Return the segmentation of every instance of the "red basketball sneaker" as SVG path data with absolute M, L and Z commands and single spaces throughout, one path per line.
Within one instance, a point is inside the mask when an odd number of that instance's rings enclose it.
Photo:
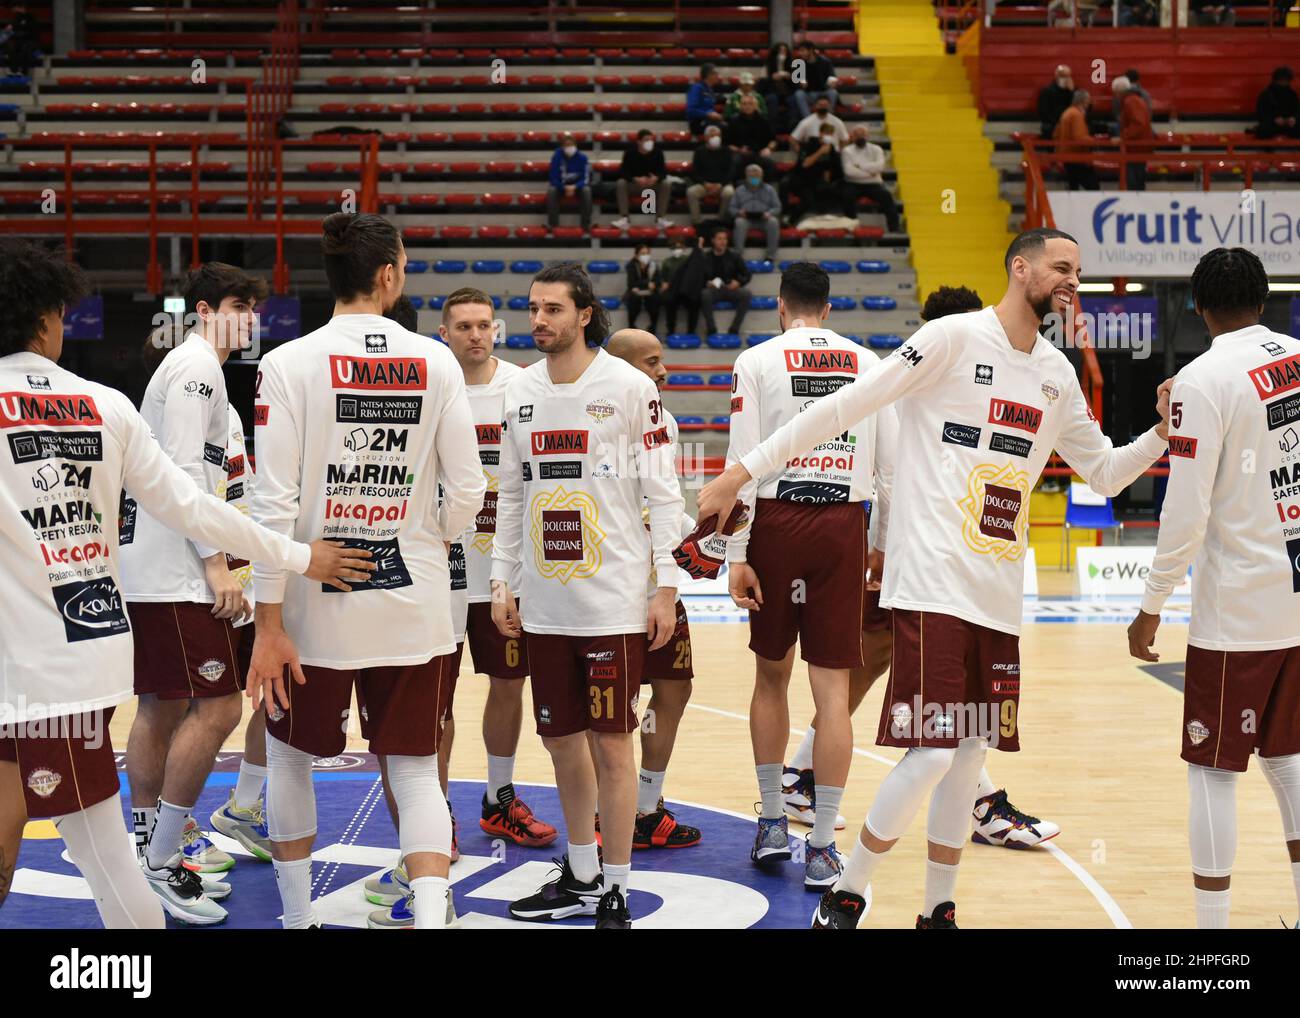
M 634 832 L 632 849 L 667 848 L 671 849 L 691 847 L 699 844 L 702 838 L 700 830 L 677 822 L 673 813 L 664 808 L 661 798 L 657 811 L 637 816 Z
M 485 794 L 483 801 L 480 827 L 486 834 L 506 838 L 520 845 L 528 847 L 544 847 L 556 840 L 558 833 L 554 827 L 537 819 L 527 805 L 515 795 L 514 787 L 511 783 L 498 792 L 498 803 L 489 803 Z

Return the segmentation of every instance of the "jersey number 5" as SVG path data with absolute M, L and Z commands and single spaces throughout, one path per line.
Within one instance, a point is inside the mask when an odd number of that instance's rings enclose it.
M 1182 401 L 1172 402 L 1170 406 L 1170 420 L 1171 426 L 1177 429 L 1181 427 L 1182 415 Z

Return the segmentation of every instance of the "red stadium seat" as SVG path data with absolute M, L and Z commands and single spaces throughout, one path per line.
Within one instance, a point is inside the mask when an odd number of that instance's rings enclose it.
M 623 141 L 625 136 L 623 132 L 606 130 L 594 132 L 593 137 L 595 141 L 605 144 L 617 144 Z
M 494 160 L 486 163 L 484 167 L 486 172 L 494 174 L 513 174 L 517 172 L 518 165 L 515 161 Z
M 546 89 L 554 88 L 557 80 L 555 76 L 550 74 L 530 74 L 524 80 L 526 85 L 531 88 Z
M 447 193 L 443 195 L 443 201 L 446 206 L 456 208 L 463 208 L 475 206 L 478 197 L 472 193 Z
M 553 103 L 549 102 L 531 102 L 525 104 L 525 112 L 532 114 L 546 115 L 553 112 L 555 107 Z
M 480 196 L 480 203 L 486 207 L 508 207 L 514 204 L 515 195 L 507 192 L 497 192 L 495 193 L 485 193 Z
M 602 86 L 611 87 L 621 86 L 624 82 L 623 76 L 611 74 L 597 74 L 594 78 L 595 83 Z
M 386 110 L 391 113 L 398 114 L 415 114 L 418 110 L 418 104 L 404 102 L 402 103 L 394 103 L 386 105 Z
M 438 234 L 438 228 L 431 226 L 412 226 L 404 228 L 403 233 L 405 238 L 413 240 L 433 240 Z
M 460 77 L 460 83 L 462 87 L 469 88 L 485 88 L 492 84 L 491 78 L 485 75 L 469 75 Z
M 678 226 L 667 227 L 665 231 L 667 237 L 671 239 L 690 239 L 694 237 L 696 233 L 694 226 Z
M 322 103 L 318 111 L 323 114 L 346 114 L 349 109 L 349 104 L 341 102 Z M 187 112 L 194 104 L 187 104 L 186 108 Z
M 665 60 L 672 61 L 683 61 L 688 59 L 690 55 L 687 49 L 680 47 L 668 47 L 658 51 L 657 56 Z
M 516 238 L 524 240 L 535 240 L 544 239 L 548 232 L 544 226 L 533 225 L 517 226 L 515 230 Z
M 309 162 L 305 165 L 306 171 L 313 174 L 333 174 L 338 172 L 339 164 L 331 161 L 315 161 Z
M 603 174 L 611 174 L 617 172 L 621 164 L 619 160 L 600 160 L 591 162 L 592 169 Z
M 825 239 L 842 240 L 847 239 L 849 230 L 841 228 L 821 228 L 813 231 L 814 235 L 820 239 Z M 761 231 L 751 231 L 757 236 L 761 236 Z
M 692 137 L 688 131 L 663 131 L 658 134 L 660 142 L 667 144 L 687 144 L 692 141 Z M 634 136 L 634 132 L 629 132 L 629 140 L 633 140 Z
M 452 107 L 450 103 L 435 102 L 437 103 L 426 103 L 422 104 L 421 111 L 426 114 L 441 116 L 451 115 Z
M 615 240 L 621 238 L 622 234 L 622 230 L 617 227 L 606 225 L 598 225 L 591 228 L 591 236 L 601 239 Z
M 516 203 L 520 208 L 537 208 L 542 206 L 546 203 L 546 198 L 545 194 L 524 193 L 515 195 Z
M 650 102 L 632 102 L 627 104 L 627 110 L 629 114 L 646 115 L 655 113 L 657 109 L 657 104 Z
M 354 103 L 351 108 L 354 113 L 365 115 L 381 114 L 384 110 L 384 104 L 369 102 Z
M 483 103 L 475 102 L 457 104 L 457 116 L 472 116 L 479 117 L 485 115 L 487 111 L 487 105 Z
M 450 163 L 448 168 L 451 173 L 461 175 L 467 175 L 476 174 L 481 171 L 482 166 L 479 162 L 471 161 L 459 161 Z
M 420 132 L 416 134 L 416 141 L 427 144 L 447 144 L 450 140 L 450 134 L 446 132 Z
M 519 165 L 520 172 L 527 175 L 545 174 L 549 172 L 550 163 L 549 160 L 528 160 Z
M 450 137 L 453 143 L 464 146 L 478 145 L 482 143 L 484 137 L 481 132 L 452 132 Z
M 652 240 L 658 237 L 659 231 L 658 227 L 646 226 L 633 226 L 628 229 L 627 234 L 630 239 L 639 240 Z
M 494 132 L 489 132 L 487 136 L 488 140 L 497 144 L 514 144 L 518 139 L 518 134 L 513 131 L 496 131 Z
M 480 239 L 505 239 L 509 237 L 510 233 L 510 227 L 503 225 L 482 225 L 477 228 L 477 237 Z
M 620 114 L 624 108 L 622 103 L 606 101 L 594 103 L 594 110 L 599 113 L 607 116 Z M 628 109 L 631 110 L 633 106 L 641 104 L 629 104 Z
M 359 79 L 361 84 L 367 87 L 374 88 L 376 87 L 381 88 L 387 87 L 393 82 L 389 75 L 365 75 Z
M 521 107 L 519 103 L 511 102 L 502 102 L 498 103 L 491 103 L 490 108 L 491 114 L 495 116 L 517 116 L 521 111 Z
M 554 138 L 554 133 L 550 131 L 541 131 L 534 130 L 524 132 L 521 137 L 524 142 L 531 144 L 549 144 L 553 142 Z
M 621 48 L 597 48 L 595 51 L 596 56 L 606 60 L 610 58 L 617 59 L 622 58 L 626 52 Z
M 560 76 L 560 81 L 563 86 L 568 87 L 585 87 L 592 84 L 592 78 L 586 75 L 576 74 L 566 74 Z
M 885 232 L 884 228 L 880 227 L 860 225 L 853 229 L 853 234 L 854 238 L 859 240 L 870 239 L 879 239 L 883 237 Z
M 558 226 L 553 228 L 552 235 L 558 239 L 582 239 L 585 232 L 581 226 Z
M 444 226 L 439 228 L 439 234 L 443 239 L 454 240 L 462 240 L 471 238 L 473 234 L 472 228 L 468 226 L 458 225 Z
M 380 172 L 384 174 L 404 174 L 409 172 L 410 168 L 410 164 L 406 162 L 395 162 L 391 163 L 380 163 Z
M 439 48 L 434 49 L 429 49 L 425 55 L 430 61 L 445 62 L 451 62 L 459 59 L 464 55 L 455 49 Z
M 396 196 L 395 200 L 418 207 L 425 208 L 432 208 L 437 206 L 441 200 L 441 196 L 437 194 L 410 194 Z
M 804 236 L 804 232 L 796 227 L 785 227 L 780 230 L 779 238 L 783 241 L 791 241 L 796 242 L 801 240 Z
M 356 80 L 354 76 L 336 75 L 325 78 L 326 84 L 332 87 L 351 88 L 355 84 Z
M 564 102 L 559 104 L 560 111 L 567 114 L 587 114 L 590 110 L 590 104 L 586 102 Z
M 446 170 L 445 164 L 438 162 L 417 162 L 413 164 L 413 171 L 418 174 L 427 175 L 442 175 Z
M 446 89 L 455 87 L 457 80 L 454 76 L 446 75 L 431 75 L 423 78 L 423 84 L 428 87 L 439 89 Z

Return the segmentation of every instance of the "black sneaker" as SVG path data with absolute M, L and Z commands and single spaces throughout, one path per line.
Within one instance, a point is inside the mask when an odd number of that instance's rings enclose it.
M 601 880 L 599 876 L 589 883 L 577 882 L 566 855 L 552 860 L 558 868 L 558 875 L 540 888 L 535 894 L 511 903 L 508 910 L 514 918 L 526 921 L 542 921 L 555 920 L 578 916 L 589 916 L 597 914 L 597 906 L 601 899 Z
M 935 907 L 930 917 L 918 915 L 916 923 L 916 929 L 958 929 L 955 919 L 955 904 L 951 902 L 944 902 Z
M 614 889 L 607 892 L 600 898 L 596 912 L 596 929 L 630 929 L 632 925 L 632 918 L 624 897 L 618 890 Z
M 848 891 L 828 888 L 823 894 L 811 923 L 811 929 L 856 929 L 858 923 L 866 911 L 866 902 L 863 897 Z

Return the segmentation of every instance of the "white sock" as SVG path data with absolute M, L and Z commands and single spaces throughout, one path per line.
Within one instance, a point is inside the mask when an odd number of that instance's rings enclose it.
M 1296 862 L 1291 864 L 1292 877 L 1296 895 L 1298 908 L 1300 908 L 1300 862 Z
M 315 920 L 311 902 L 311 871 L 312 861 L 310 856 L 304 859 L 287 862 L 272 860 L 284 912 L 282 922 L 283 929 L 300 929 L 311 925 Z
M 500 794 L 502 790 L 512 785 L 515 760 L 514 756 L 503 757 L 487 754 L 488 776 L 486 793 L 489 803 L 500 803 Z
M 410 885 L 414 897 L 413 906 L 415 929 L 444 929 L 446 921 L 447 899 L 449 884 L 448 878 L 432 876 L 412 878 Z
M 132 808 L 133 827 L 136 853 L 138 857 L 143 857 L 147 848 L 149 840 L 156 818 L 157 811 L 156 807 Z
M 267 775 L 267 767 L 256 765 L 243 761 L 240 765 L 239 773 L 234 794 L 234 804 L 236 808 L 245 809 L 252 808 L 261 799 L 263 784 Z
M 630 890 L 629 886 L 631 863 L 617 866 L 606 862 L 604 869 L 604 877 L 603 890 L 607 892 L 618 889 L 626 900 Z
M 926 869 L 924 907 L 923 914 L 928 917 L 932 915 L 934 910 L 938 905 L 948 902 L 955 902 L 955 889 L 959 866 L 954 864 L 943 864 L 927 859 Z
M 641 768 L 639 772 L 639 779 L 637 799 L 637 814 L 648 814 L 656 811 L 667 771 L 651 771 Z
M 1199 888 L 1194 888 L 1198 929 L 1227 929 L 1229 925 L 1230 901 L 1230 889 L 1218 891 L 1203 890 Z
M 161 869 L 180 849 L 181 837 L 191 806 L 176 805 L 159 800 L 157 815 L 146 852 L 146 862 L 153 869 Z
M 986 769 L 982 768 L 980 772 L 976 793 L 976 799 L 982 798 L 993 794 L 997 791 Z
M 587 845 L 577 845 L 568 842 L 568 854 L 570 865 L 576 880 L 583 883 L 590 883 L 597 880 L 601 872 L 597 845 L 594 841 Z
M 873 853 L 859 839 L 855 840 L 854 848 L 844 866 L 843 872 L 834 886 L 836 890 L 845 890 L 864 897 L 874 871 L 886 853 Z
M 779 763 L 755 765 L 761 801 L 761 816 L 766 819 L 777 819 L 784 815 L 784 808 L 782 796 L 782 775 L 783 765 Z
M 810 722 L 803 736 L 802 740 L 791 761 L 790 765 L 793 769 L 802 771 L 812 769 L 813 765 L 813 748 L 815 736 L 815 730 Z
M 811 846 L 821 848 L 831 844 L 834 840 L 834 831 L 840 805 L 844 791 L 843 787 L 829 786 L 817 784 L 814 788 L 816 801 L 814 827 L 808 838 L 808 842 Z

